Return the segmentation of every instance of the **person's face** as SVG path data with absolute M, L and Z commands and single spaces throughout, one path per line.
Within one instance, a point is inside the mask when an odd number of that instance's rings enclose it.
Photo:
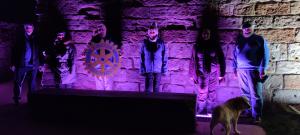
M 34 28 L 32 25 L 25 25 L 24 27 L 26 34 L 30 36 L 33 32 Z
M 246 39 L 247 38 L 250 37 L 253 33 L 254 32 L 253 27 L 247 27 L 249 28 L 244 28 L 242 29 L 243 35 Z
M 150 39 L 153 39 L 157 37 L 158 33 L 158 29 L 156 28 L 152 28 L 154 29 L 148 29 L 148 32 L 147 33 Z
M 65 34 L 63 33 L 58 33 L 57 36 L 58 41 L 59 40 L 63 40 L 65 36 Z
M 96 35 L 100 35 L 99 36 L 104 38 L 106 35 L 107 30 L 105 26 L 103 25 L 101 25 L 97 27 L 96 32 L 95 30 Z
M 210 31 L 211 30 L 204 30 L 201 35 L 204 41 L 205 40 L 209 40 L 211 36 Z

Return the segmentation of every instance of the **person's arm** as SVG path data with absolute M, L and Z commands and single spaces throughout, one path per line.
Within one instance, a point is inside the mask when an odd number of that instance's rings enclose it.
M 260 67 L 260 75 L 261 77 L 265 75 L 265 70 L 267 70 L 269 62 L 269 58 L 270 56 L 269 51 L 268 44 L 266 40 L 263 40 L 264 44 L 263 45 L 263 49 L 262 47 L 263 51 L 263 56 L 261 57 L 263 57 Z
M 165 74 L 167 73 L 167 65 L 168 61 L 167 63 L 168 59 L 168 50 L 167 46 L 163 43 L 162 43 L 164 47 L 164 49 L 162 53 L 162 57 L 163 55 L 162 60 L 162 73 Z
M 144 47 L 144 43 L 142 43 L 140 50 L 140 74 L 143 75 L 145 74 L 145 69 L 146 71 L 145 66 L 145 58 Z
M 232 51 L 233 55 L 233 61 L 232 65 L 235 76 L 237 76 L 237 47 L 235 46 L 233 53 Z
M 197 84 L 198 83 L 197 80 L 199 79 L 196 79 L 200 76 L 198 76 L 199 74 L 197 73 L 198 67 L 198 63 L 197 59 L 198 60 L 196 56 L 196 52 L 195 49 L 196 45 L 194 45 L 193 49 L 192 47 L 192 51 L 191 58 L 189 64 L 189 73 L 191 80 L 195 81 L 193 82 Z
M 72 73 L 74 69 L 73 68 L 74 63 L 75 64 L 76 50 L 75 46 L 72 44 L 70 45 L 71 51 L 71 52 L 68 59 L 69 63 L 68 61 L 69 65 L 69 72 Z
M 220 65 L 220 74 L 221 72 L 220 77 L 224 77 L 225 76 L 226 68 L 226 64 L 224 54 L 222 48 L 219 46 L 217 49 L 218 61 Z

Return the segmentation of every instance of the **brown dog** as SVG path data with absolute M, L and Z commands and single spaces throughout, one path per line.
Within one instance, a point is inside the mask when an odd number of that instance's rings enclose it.
M 233 98 L 227 101 L 223 104 L 218 106 L 213 109 L 212 117 L 210 125 L 210 134 L 213 135 L 213 128 L 219 123 L 221 123 L 224 127 L 226 130 L 226 135 L 229 135 L 231 130 L 231 122 L 233 122 L 234 131 L 236 134 L 240 134 L 240 133 L 237 129 L 237 125 L 238 119 L 242 111 L 246 110 L 244 109 L 248 109 L 251 107 L 249 102 L 247 98 L 245 97 L 235 97 L 237 98 Z

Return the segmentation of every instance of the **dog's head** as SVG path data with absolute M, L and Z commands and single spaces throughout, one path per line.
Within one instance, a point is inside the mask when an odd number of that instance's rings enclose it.
M 251 107 L 251 106 L 248 99 L 246 97 L 242 96 L 239 96 L 241 97 L 237 97 L 232 99 L 231 100 L 233 104 L 238 110 L 243 110 L 252 108 Z
M 240 99 L 238 100 L 241 100 L 240 104 L 242 104 L 240 106 L 242 107 L 240 108 L 244 110 L 245 109 L 250 109 L 251 107 L 250 103 L 248 99 L 249 98 L 247 98 L 243 96 L 238 98 Z

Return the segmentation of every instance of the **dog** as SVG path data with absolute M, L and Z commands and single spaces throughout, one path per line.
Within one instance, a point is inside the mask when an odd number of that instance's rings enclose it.
M 212 118 L 210 124 L 210 135 L 213 135 L 213 130 L 215 126 L 219 123 L 221 123 L 224 127 L 226 131 L 226 135 L 229 135 L 231 130 L 231 122 L 233 122 L 234 131 L 236 134 L 240 134 L 240 133 L 237 129 L 237 125 L 238 119 L 242 111 L 246 110 L 251 108 L 251 106 L 248 99 L 246 97 L 240 96 L 242 97 L 238 97 L 230 99 L 223 104 L 215 107 L 213 110 L 212 114 Z

